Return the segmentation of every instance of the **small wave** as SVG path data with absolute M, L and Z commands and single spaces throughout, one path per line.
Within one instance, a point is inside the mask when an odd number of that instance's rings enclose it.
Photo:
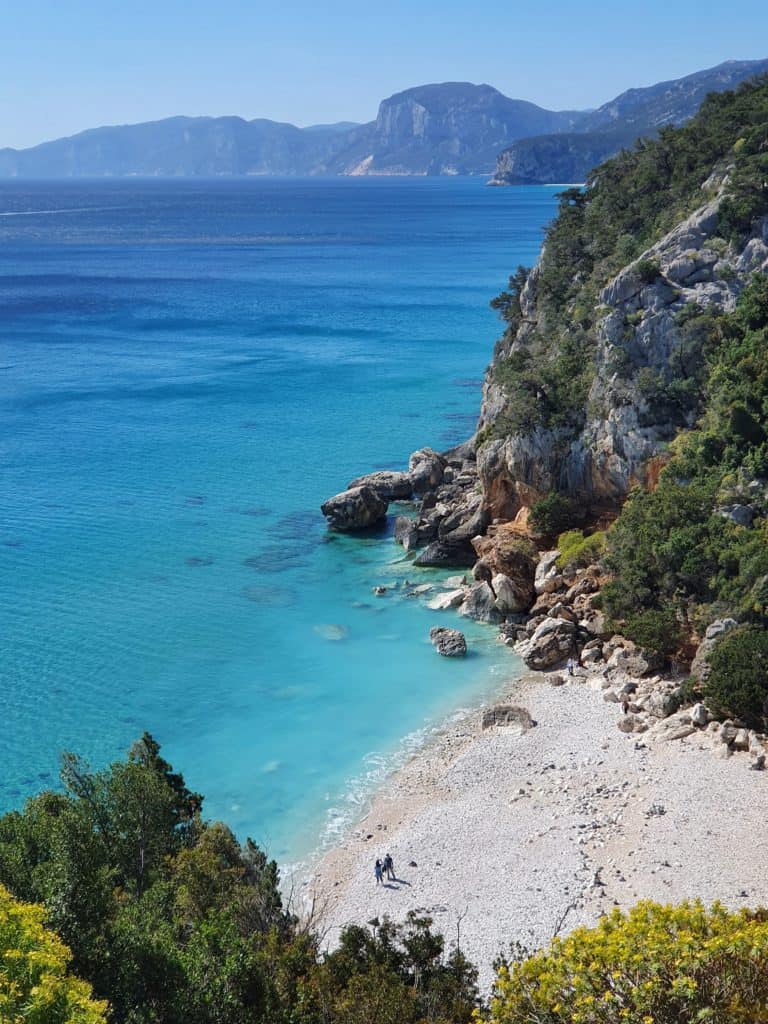
M 103 206 L 98 207 L 62 208 L 58 209 L 38 210 L 10 211 L 0 211 L 0 217 L 38 216 L 45 215 L 54 215 L 76 213 L 82 213 L 101 212 L 122 209 L 126 207 L 118 206 Z

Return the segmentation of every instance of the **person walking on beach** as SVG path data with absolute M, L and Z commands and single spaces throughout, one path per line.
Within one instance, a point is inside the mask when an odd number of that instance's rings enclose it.
M 375 863 L 374 870 L 377 885 L 382 884 L 383 880 L 383 876 L 382 865 L 381 860 L 377 858 Z
M 569 658 L 566 664 L 567 673 L 570 677 L 574 675 L 574 658 Z
M 388 880 L 396 880 L 394 869 L 393 859 L 389 853 L 387 853 L 384 858 L 383 865 Z

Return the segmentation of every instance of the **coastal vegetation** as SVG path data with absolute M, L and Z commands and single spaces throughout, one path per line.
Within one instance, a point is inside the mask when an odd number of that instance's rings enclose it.
M 63 792 L 45 792 L 0 820 L 0 1017 L 14 1024 L 374 1024 L 587 1024 L 763 1020 L 768 992 L 768 919 L 764 910 L 729 913 L 720 906 L 639 904 L 625 914 L 615 909 L 594 928 L 581 928 L 532 954 L 519 947 L 496 961 L 496 982 L 488 1002 L 479 995 L 476 969 L 459 947 L 434 930 L 430 918 L 411 911 L 400 925 L 386 918 L 345 928 L 334 951 L 324 953 L 322 933 L 283 904 L 276 865 L 249 840 L 242 846 L 224 824 L 204 822 L 201 800 L 161 756 L 157 743 L 146 733 L 124 760 L 96 773 L 71 754 L 63 758 Z M 59 936 L 68 935 L 71 953 Z
M 604 312 L 599 301 L 600 291 L 616 273 L 636 259 L 637 280 L 648 285 L 659 277 L 659 267 L 652 259 L 637 259 L 676 224 L 709 199 L 727 170 L 728 179 L 718 221 L 723 247 L 745 235 L 756 217 L 768 210 L 768 81 L 764 78 L 743 84 L 737 91 L 709 95 L 694 118 L 682 128 L 663 127 L 657 139 L 644 139 L 592 171 L 584 188 L 568 188 L 561 194 L 558 215 L 548 229 L 536 277 L 535 296 L 537 315 L 535 331 L 524 348 L 513 344 L 524 321 L 520 299 L 531 275 L 520 267 L 493 304 L 507 324 L 490 372 L 507 397 L 505 405 L 488 436 L 499 437 L 536 426 L 559 429 L 573 436 L 583 427 L 588 413 L 587 400 L 595 374 L 596 326 Z M 660 397 L 684 411 L 700 408 L 703 397 L 697 372 L 677 374 L 673 365 L 668 379 L 654 384 L 671 390 Z M 699 332 L 711 333 L 710 314 L 703 310 L 688 311 L 690 348 L 700 342 Z M 620 374 L 629 371 L 629 365 L 615 367 Z M 682 363 L 686 352 L 682 351 L 675 358 Z M 649 376 L 644 386 L 655 386 Z

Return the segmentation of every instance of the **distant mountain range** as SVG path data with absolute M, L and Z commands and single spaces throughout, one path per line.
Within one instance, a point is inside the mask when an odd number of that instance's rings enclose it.
M 673 81 L 626 92 L 594 111 L 551 111 L 522 100 L 509 99 L 491 86 L 455 83 L 425 85 L 402 91 L 381 102 L 376 120 L 362 125 L 345 122 L 302 128 L 265 119 L 247 121 L 238 117 L 177 117 L 134 125 L 101 127 L 23 150 L 0 149 L 0 177 L 41 178 L 81 177 L 263 175 L 418 175 L 492 174 L 494 184 L 581 181 L 590 167 L 640 136 L 654 132 L 665 123 L 679 124 L 693 115 L 708 91 L 729 89 L 747 78 L 768 71 L 768 60 L 732 62 Z

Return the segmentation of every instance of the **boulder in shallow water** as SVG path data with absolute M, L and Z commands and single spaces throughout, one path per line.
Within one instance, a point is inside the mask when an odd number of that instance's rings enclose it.
M 466 592 L 465 588 L 457 588 L 457 589 L 441 593 L 431 599 L 427 603 L 427 607 L 433 610 L 446 610 L 458 607 L 463 602 Z
M 455 546 L 443 541 L 434 541 L 423 550 L 414 561 L 414 565 L 422 567 L 452 567 L 461 568 L 471 566 L 475 560 L 475 552 L 468 543 Z
M 395 519 L 394 528 L 394 535 L 395 541 L 400 542 L 406 551 L 411 551 L 417 546 L 419 538 L 419 533 L 416 521 L 408 516 L 401 515 Z
M 405 500 L 411 498 L 413 491 L 411 480 L 408 473 L 395 471 L 377 471 L 355 479 L 348 484 L 348 489 L 352 489 L 365 486 L 370 488 L 382 498 L 387 501 Z
M 321 511 L 332 529 L 344 532 L 362 530 L 372 526 L 379 522 L 386 516 L 388 501 L 384 499 L 370 487 L 361 486 L 346 490 L 328 499 L 321 507 Z
M 498 623 L 502 621 L 504 616 L 497 606 L 495 596 L 488 583 L 484 582 L 478 582 L 473 585 L 459 609 L 459 614 L 480 621 L 490 623 Z
M 467 651 L 466 639 L 460 631 L 444 627 L 434 627 L 430 629 L 430 639 L 438 654 L 447 657 L 461 657 L 466 655 Z

